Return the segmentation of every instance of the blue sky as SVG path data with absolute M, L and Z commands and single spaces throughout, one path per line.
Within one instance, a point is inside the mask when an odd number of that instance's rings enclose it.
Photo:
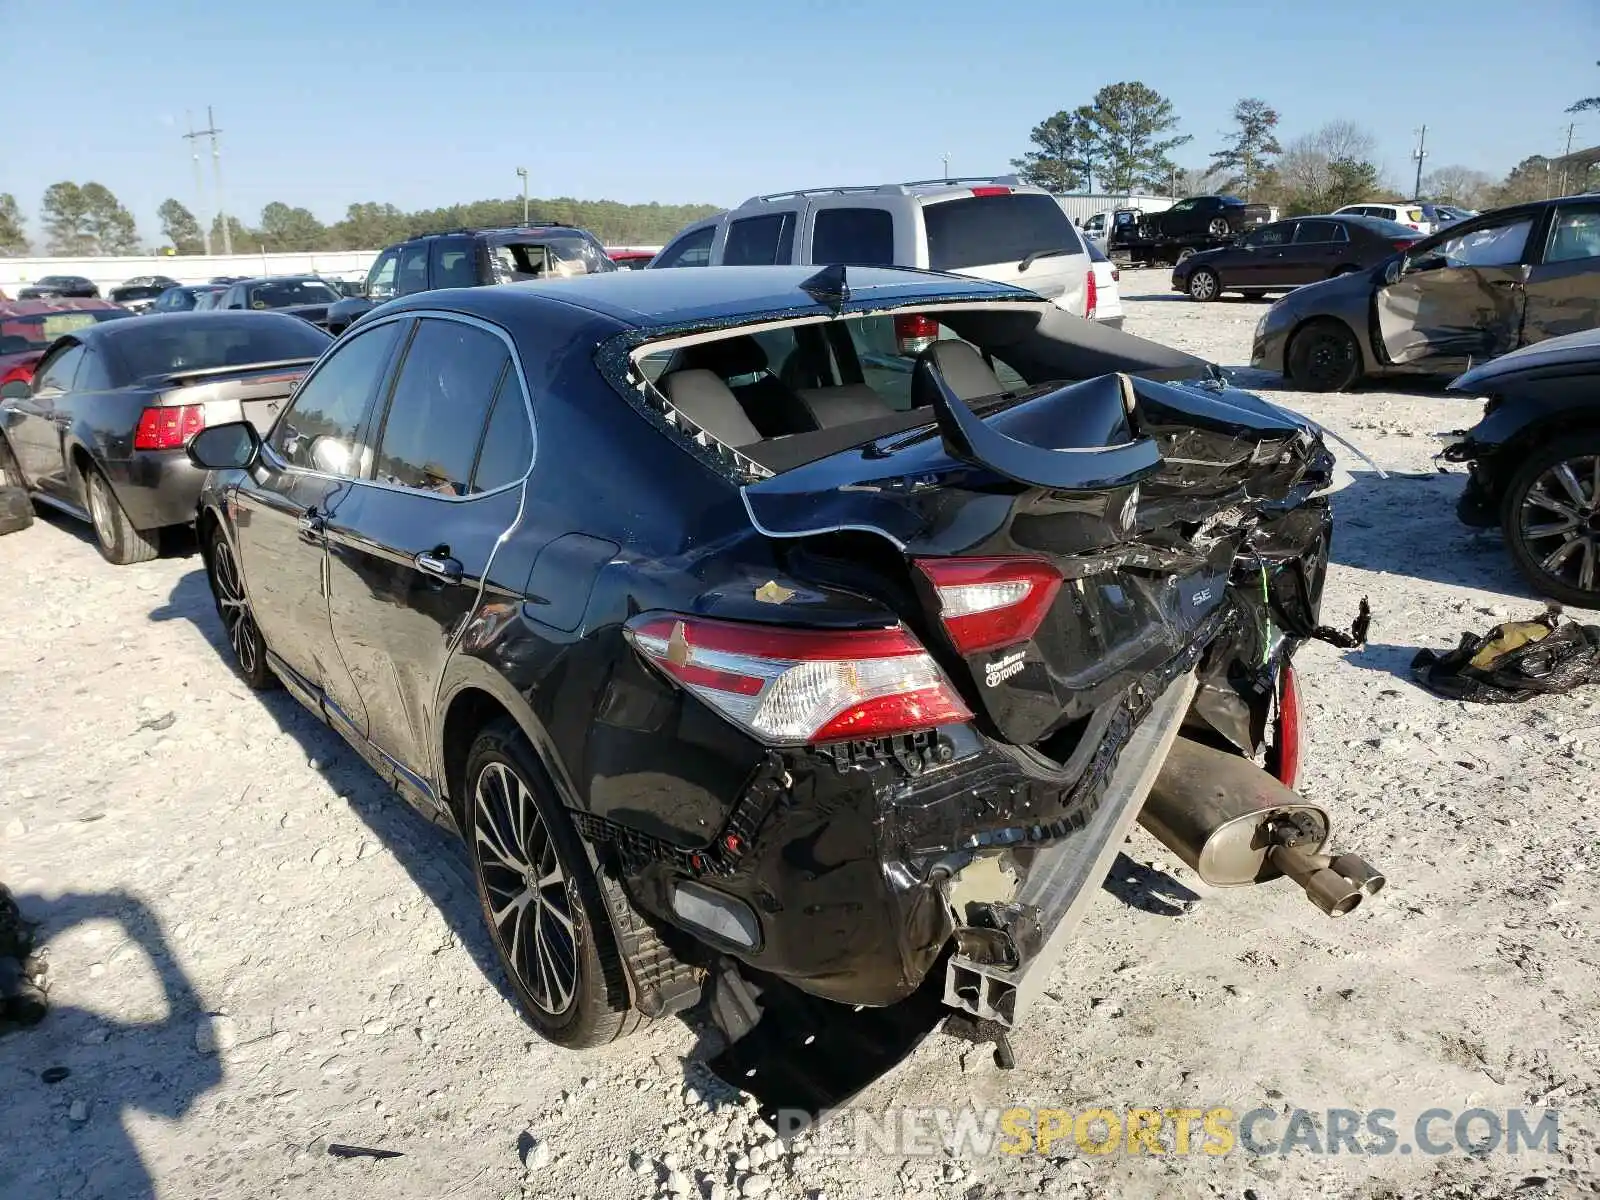
M 456 6 L 395 0 L 136 0 L 0 0 L 0 33 L 10 85 L 0 162 L 0 190 L 13 192 L 31 220 L 44 188 L 58 179 L 99 180 L 124 199 L 146 239 L 157 237 L 156 206 L 169 194 L 198 209 L 191 161 L 180 133 L 212 103 L 222 135 L 228 207 L 250 221 L 275 198 L 336 220 L 351 201 L 390 201 L 408 209 L 518 193 L 515 166 L 529 167 L 533 194 L 639 201 L 736 203 L 752 193 L 793 187 L 937 176 L 945 151 L 956 175 L 1005 171 L 1038 120 L 1119 79 L 1140 79 L 1172 99 L 1193 142 L 1178 153 L 1180 165 L 1202 165 L 1240 95 L 1260 95 L 1281 110 L 1284 140 L 1336 118 L 1357 121 L 1378 137 L 1380 165 L 1391 179 L 1409 178 L 1414 127 L 1429 124 L 1429 166 L 1460 163 L 1500 174 L 1528 153 L 1560 151 L 1570 102 L 1600 92 L 1600 0 L 1351 0 L 1315 5 L 1243 0 L 990 0 L 587 0 L 581 3 L 479 0 Z M 1581 120 L 1575 145 L 1600 144 L 1600 112 Z

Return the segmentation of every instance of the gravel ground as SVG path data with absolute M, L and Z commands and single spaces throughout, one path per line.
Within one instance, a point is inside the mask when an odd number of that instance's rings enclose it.
M 1120 1197 L 1485 1196 L 1587 1193 L 1596 1181 L 1600 1051 L 1593 920 L 1600 849 L 1587 795 L 1600 777 L 1600 699 L 1592 691 L 1511 708 L 1471 707 L 1429 698 L 1407 676 L 1414 651 L 1538 608 L 1494 536 L 1463 530 L 1451 513 L 1460 478 L 1433 475 L 1434 432 L 1471 424 L 1475 408 L 1436 393 L 1379 391 L 1281 398 L 1357 443 L 1392 475 L 1384 480 L 1350 456 L 1324 617 L 1339 625 L 1369 596 L 1375 613 L 1371 645 L 1350 653 L 1314 643 L 1300 657 L 1310 705 L 1309 794 L 1331 806 L 1344 843 L 1388 872 L 1389 889 L 1351 919 L 1326 920 L 1285 883 L 1241 892 L 1210 892 L 1137 830 L 1042 1003 L 1015 1038 L 1017 1070 L 999 1072 L 986 1049 L 937 1035 L 857 1103 L 869 1115 L 902 1105 L 1396 1110 L 1402 1137 L 1422 1109 L 1559 1107 L 1561 1152 L 1520 1155 L 1085 1155 L 1063 1140 L 1050 1155 L 828 1153 L 826 1130 L 785 1148 L 736 1099 L 706 1081 L 698 1029 L 674 1019 L 611 1049 L 574 1056 L 537 1040 L 510 1005 L 453 844 L 382 790 L 357 756 L 281 693 L 253 697 L 229 673 L 197 556 L 177 553 L 130 569 L 105 565 L 82 527 L 50 517 L 0 543 L 0 873 L 48 935 L 54 1010 L 44 1026 L 0 1041 L 0 1191 L 9 1200 L 59 1196 L 476 1198 L 713 1196 Z M 1166 272 L 1124 272 L 1129 330 L 1242 366 L 1261 303 L 1191 304 L 1166 292 Z M 402 1157 L 339 1159 L 329 1143 L 394 1150 Z

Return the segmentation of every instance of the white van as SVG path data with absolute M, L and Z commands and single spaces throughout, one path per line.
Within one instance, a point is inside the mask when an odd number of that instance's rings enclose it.
M 1091 261 L 1075 226 L 1049 192 L 1009 177 L 921 181 L 898 184 L 810 189 L 755 197 L 734 209 L 685 227 L 648 265 L 650 270 L 692 266 L 797 264 L 916 267 L 1007 283 L 1029 289 L 1075 315 L 1087 315 Z

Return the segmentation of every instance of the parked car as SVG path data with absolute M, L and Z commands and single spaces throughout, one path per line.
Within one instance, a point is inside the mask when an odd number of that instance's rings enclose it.
M 211 278 L 208 282 L 212 284 L 221 285 L 228 285 L 239 281 L 246 277 L 230 276 L 217 276 Z
M 1017 284 L 1078 315 L 1086 315 L 1090 259 L 1076 228 L 1051 193 L 1010 176 L 802 190 L 753 197 L 737 208 L 694 223 L 678 234 L 648 265 L 651 270 L 699 266 L 791 264 L 916 267 Z
M 128 310 L 101 300 L 69 300 L 0 302 L 0 399 L 27 394 L 37 363 L 56 338 L 104 321 L 133 316 Z
M 1140 214 L 1137 236 L 1143 241 L 1201 236 L 1220 237 L 1233 237 L 1275 220 L 1276 212 L 1269 205 L 1249 203 L 1230 194 L 1184 198 L 1163 212 Z
M 1425 220 L 1432 224 L 1435 231 L 1446 225 L 1478 215 L 1478 210 L 1467 209 L 1452 205 L 1425 203 L 1422 206 Z
M 655 251 L 633 250 L 613 250 L 608 252 L 610 258 L 621 268 L 635 270 L 644 269 L 655 256 Z
M 1117 329 L 1123 328 L 1125 316 L 1120 296 L 1120 269 L 1113 263 L 1099 246 L 1086 238 L 1085 245 L 1092 266 L 1094 293 L 1088 302 L 1086 316 Z
M 277 276 L 244 279 L 234 283 L 216 300 L 215 307 L 220 310 L 276 311 L 290 315 L 319 326 L 326 326 L 331 308 L 342 299 L 338 291 L 317 275 Z
M 1447 461 L 1469 463 L 1469 476 L 1457 510 L 1463 522 L 1474 527 L 1500 526 L 1513 559 L 1534 589 L 1565 604 L 1600 610 L 1600 328 L 1548 339 L 1520 349 L 1465 373 L 1449 385 L 1453 393 L 1484 398 L 1483 419 L 1443 452 Z
M 361 298 L 346 298 L 329 310 L 328 327 L 336 335 L 377 305 L 391 299 L 435 289 L 470 287 L 611 272 L 619 269 L 607 254 L 602 244 L 585 229 L 562 225 L 492 229 L 466 229 L 419 236 L 385 249 L 372 263 Z
M 1347 205 L 1335 210 L 1335 215 L 1363 216 L 1397 223 L 1423 235 L 1435 233 L 1434 217 L 1427 212 L 1428 207 L 1419 202 L 1393 202 L 1367 203 Z
M 1600 198 L 1570 197 L 1498 209 L 1451 225 L 1374 268 L 1303 288 L 1276 302 L 1257 326 L 1252 353 L 1253 366 L 1285 374 L 1294 385 L 1321 392 L 1349 388 L 1365 376 L 1406 375 L 1451 376 L 1524 345 L 1600 325 Z
M 111 290 L 110 300 L 125 307 L 134 312 L 143 312 L 149 310 L 163 293 L 169 289 L 178 286 L 177 281 L 164 276 L 139 276 L 128 280 Z
M 203 284 L 199 285 L 176 285 L 165 290 L 150 307 L 151 312 L 181 312 L 213 307 L 217 298 L 228 289 L 223 285 Z M 202 305 L 202 299 L 209 299 L 211 303 Z
M 1363 217 L 1318 216 L 1298 218 L 1267 224 L 1237 238 L 1231 245 L 1182 257 L 1173 269 L 1171 288 L 1201 302 L 1215 301 L 1224 291 L 1252 295 L 1285 290 L 1371 267 L 1416 244 L 1420 236 L 1402 225 Z
M 247 423 L 209 427 L 190 444 L 191 460 L 210 469 L 197 523 L 209 578 L 239 674 L 257 689 L 281 682 L 424 812 L 463 831 L 489 931 L 526 1017 L 544 1037 L 572 1048 L 607 1043 L 714 990 L 730 1076 L 767 1100 L 804 1080 L 804 1103 L 835 1104 L 895 1050 L 866 1038 L 849 1055 L 793 1053 L 772 1073 L 739 1061 L 767 1044 L 798 1044 L 786 1005 L 799 996 L 820 1046 L 861 1007 L 896 1005 L 902 1023 L 958 1010 L 1005 1027 L 1022 1020 L 1138 815 L 1170 845 L 1195 849 L 1218 794 L 1237 798 L 1243 881 L 1298 871 L 1324 911 L 1346 912 L 1383 881 L 1350 859 L 1301 859 L 1327 838 L 1328 817 L 1255 764 L 1294 650 L 1313 625 L 1328 547 L 1331 458 L 1313 425 L 1221 382 L 1209 363 L 1082 320 L 1009 285 L 895 269 L 748 267 L 596 274 L 552 288 L 463 288 L 396 299 L 339 338 L 265 437 Z M 863 359 L 884 343 L 915 364 L 910 375 L 867 373 Z
M 301 320 L 278 313 L 166 313 L 82 326 L 55 339 L 39 363 L 28 393 L 0 400 L 0 483 L 26 488 L 37 500 L 91 522 L 102 556 L 119 565 L 155 557 L 161 528 L 193 522 L 202 476 L 183 454 L 187 441 L 207 425 L 244 420 L 267 427 L 297 380 L 329 343 L 328 334 Z
M 49 275 L 19 289 L 18 300 L 36 300 L 68 298 L 100 299 L 99 288 L 90 280 L 81 276 Z

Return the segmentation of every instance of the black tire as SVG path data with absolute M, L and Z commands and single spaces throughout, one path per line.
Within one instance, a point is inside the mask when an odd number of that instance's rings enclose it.
M 28 494 L 22 487 L 0 486 L 0 535 L 17 532 L 30 527 L 34 520 L 34 510 Z
M 1206 267 L 1198 267 L 1189 274 L 1187 291 L 1191 299 L 1200 302 L 1213 302 L 1220 296 L 1222 288 L 1220 278 L 1214 270 Z
M 1361 351 L 1354 334 L 1342 322 L 1332 319 L 1320 319 L 1309 323 L 1293 335 L 1287 354 L 1288 378 L 1297 386 L 1309 391 L 1330 392 L 1346 390 L 1354 385 L 1362 375 Z
M 1231 235 L 1232 231 L 1226 218 L 1218 217 L 1212 219 L 1208 225 L 1208 233 L 1214 237 L 1226 237 Z
M 1536 591 L 1566 604 L 1591 609 L 1600 608 L 1600 433 L 1568 434 L 1534 447 L 1509 477 L 1501 502 L 1501 523 L 1506 543 L 1519 570 Z
M 1192 247 L 1186 247 L 1179 252 L 1176 260 L 1176 264 L 1182 264 L 1197 253 L 1196 249 Z
M 233 665 L 238 675 L 252 690 L 267 691 L 279 686 L 279 680 L 268 664 L 266 644 L 251 610 L 236 557 L 221 527 L 213 526 L 205 556 L 206 572 L 218 613 L 233 652 Z
M 85 471 L 83 478 L 84 492 L 98 546 L 103 557 L 114 565 L 129 565 L 154 559 L 159 553 L 159 530 L 140 531 L 133 526 L 102 472 L 91 465 Z
M 14 455 L 4 437 L 0 435 L 0 488 L 6 488 L 10 487 L 21 488 L 25 486 L 25 482 Z
M 549 789 L 545 772 L 520 728 L 507 717 L 488 724 L 477 736 L 468 754 L 461 796 L 464 829 L 482 910 L 497 952 L 530 1024 L 548 1041 L 574 1050 L 602 1045 L 637 1032 L 648 1020 L 631 1005 L 625 972 L 613 930 L 585 848 L 565 810 Z

